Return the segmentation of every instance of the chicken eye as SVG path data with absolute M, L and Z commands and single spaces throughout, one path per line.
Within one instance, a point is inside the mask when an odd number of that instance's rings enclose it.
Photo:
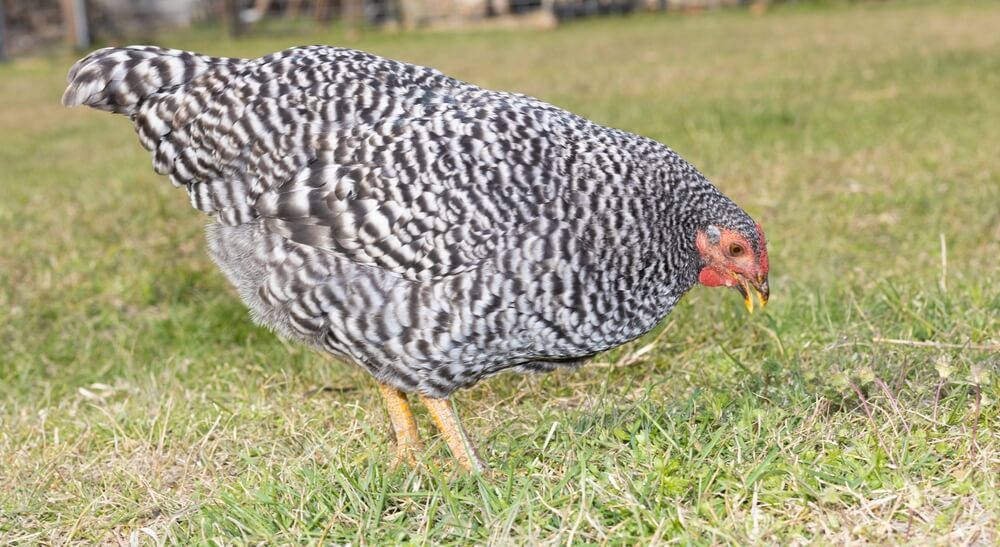
M 741 256 L 745 251 L 744 247 L 737 243 L 731 243 L 728 248 L 729 255 L 734 257 Z

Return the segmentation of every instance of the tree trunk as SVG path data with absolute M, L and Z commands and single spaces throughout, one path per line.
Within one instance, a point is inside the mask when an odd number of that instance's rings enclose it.
M 89 30 L 87 24 L 86 9 L 84 0 L 62 0 L 61 4 L 63 19 L 64 30 L 67 42 L 76 49 L 81 50 L 86 49 L 90 44 Z

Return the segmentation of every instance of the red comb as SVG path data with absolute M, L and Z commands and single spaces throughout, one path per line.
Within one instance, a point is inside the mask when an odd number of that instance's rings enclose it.
M 761 225 L 758 222 L 755 226 L 759 237 L 760 249 L 760 255 L 759 260 L 761 269 L 766 275 L 769 271 L 769 264 L 766 243 L 766 239 Z

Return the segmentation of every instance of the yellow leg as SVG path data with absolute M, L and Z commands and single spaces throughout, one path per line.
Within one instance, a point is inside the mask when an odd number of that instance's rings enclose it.
M 460 465 L 469 471 L 481 473 L 489 470 L 479 457 L 472 443 L 462 427 L 452 402 L 448 399 L 438 399 L 421 396 L 422 401 L 428 409 L 437 427 L 443 436 L 453 455 Z
M 419 437 L 417 425 L 407 399 L 405 393 L 391 386 L 384 384 L 379 384 L 380 391 L 385 403 L 396 438 L 396 456 L 393 464 L 405 462 L 411 465 L 416 465 L 416 455 L 423 447 Z

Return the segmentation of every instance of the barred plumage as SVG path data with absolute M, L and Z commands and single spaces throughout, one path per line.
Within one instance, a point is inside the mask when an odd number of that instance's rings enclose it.
M 402 390 L 440 398 L 504 369 L 551 370 L 634 339 L 654 327 L 697 280 L 705 261 L 694 244 L 698 231 L 719 225 L 745 235 L 756 257 L 764 253 L 763 240 L 751 218 L 673 151 L 649 139 L 603 127 L 531 97 L 481 89 L 428 68 L 392 61 L 354 50 L 320 46 L 294 48 L 253 60 L 210 57 L 146 45 L 96 51 L 71 68 L 64 105 L 82 104 L 130 116 L 156 170 L 187 190 L 193 207 L 216 216 L 208 231 L 212 256 L 239 291 L 255 320 L 287 337 L 359 363 L 381 381 Z

